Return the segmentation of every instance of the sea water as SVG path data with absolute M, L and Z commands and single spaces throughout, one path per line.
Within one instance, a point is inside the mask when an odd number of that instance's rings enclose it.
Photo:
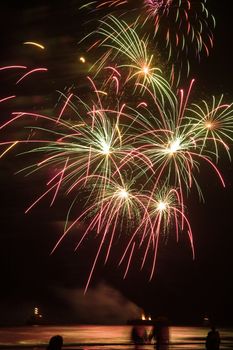
M 132 326 L 124 325 L 106 326 L 108 325 L 71 325 L 47 326 L 41 325 L 39 326 L 5 327 L 0 328 L 0 348 L 4 349 L 11 348 L 24 348 L 37 349 L 46 348 L 50 338 L 54 335 L 59 334 L 63 336 L 65 350 L 71 349 L 100 350 L 131 350 L 136 349 L 132 343 L 131 338 L 131 334 Z M 186 350 L 190 349 L 197 350 L 205 349 L 205 337 L 210 329 L 203 327 L 184 327 L 170 326 L 170 341 L 169 350 L 181 349 Z M 221 345 L 220 349 L 233 349 L 233 329 L 220 329 L 219 330 L 221 338 Z M 150 350 L 154 349 L 154 344 L 152 343 L 137 347 L 137 350 Z M 147 327 L 149 333 L 152 327 Z

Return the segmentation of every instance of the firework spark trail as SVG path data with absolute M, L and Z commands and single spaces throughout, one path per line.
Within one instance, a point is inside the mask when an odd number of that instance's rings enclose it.
M 105 258 L 107 263 L 115 236 L 125 222 L 131 227 L 131 236 L 120 261 L 121 265 L 128 255 L 124 278 L 128 274 L 129 268 L 137 247 L 145 246 L 141 270 L 153 250 L 150 280 L 154 274 L 157 253 L 160 237 L 168 235 L 170 228 L 174 225 L 177 239 L 179 231 L 186 226 L 193 251 L 192 230 L 185 214 L 184 189 L 191 188 L 193 183 L 198 184 L 194 173 L 199 171 L 200 159 L 211 165 L 224 186 L 224 181 L 219 171 L 209 157 L 214 155 L 205 148 L 209 141 L 226 145 L 221 136 L 232 141 L 232 105 L 222 103 L 222 97 L 216 102 L 214 98 L 211 107 L 203 100 L 204 110 L 196 103 L 192 108 L 188 108 L 192 82 L 186 96 L 182 90 L 176 105 L 173 109 L 165 109 L 148 88 L 145 89 L 155 105 L 155 109 L 148 103 L 139 104 L 139 109 L 127 108 L 124 103 L 118 109 L 105 109 L 96 85 L 92 84 L 97 98 L 97 104 L 89 106 L 84 102 L 85 116 L 78 112 L 73 101 L 74 95 L 63 96 L 65 100 L 57 119 L 36 113 L 14 112 L 12 119 L 1 125 L 1 129 L 8 127 L 24 117 L 33 117 L 36 121 L 45 120 L 53 126 L 47 129 L 37 126 L 29 126 L 47 138 L 16 141 L 8 141 L 9 146 L 6 152 L 18 143 L 24 143 L 28 145 L 39 144 L 25 153 L 43 154 L 47 157 L 21 170 L 31 173 L 44 169 L 57 169 L 47 183 L 48 189 L 33 202 L 25 212 L 28 212 L 39 202 L 49 194 L 53 193 L 51 204 L 53 204 L 58 193 L 66 188 L 66 194 L 85 191 L 89 192 L 86 202 L 88 206 L 70 225 L 68 217 L 63 235 L 55 245 L 53 252 L 77 223 L 87 218 L 89 223 L 76 248 L 78 248 L 88 234 L 94 230 L 102 237 L 86 286 L 87 290 L 97 262 L 104 246 L 109 242 Z M 130 185 L 123 180 L 128 171 L 133 175 L 132 184 L 142 187 L 139 193 L 130 191 Z M 68 106 L 72 107 L 77 114 L 75 119 L 70 122 L 65 121 L 63 113 Z M 210 119 L 216 127 L 209 138 L 203 128 Z M 132 222 L 139 223 L 133 231 Z M 163 184 L 161 191 L 157 190 L 162 182 Z M 138 246 L 136 240 L 141 237 Z
M 215 26 L 215 19 L 208 11 L 206 7 L 205 1 L 201 0 L 196 1 L 184 0 L 163 0 L 159 1 L 155 0 L 144 0 L 145 8 L 147 15 L 145 22 L 152 20 L 154 27 L 154 38 L 161 52 L 167 57 L 167 61 L 171 62 L 172 66 L 170 78 L 173 83 L 177 85 L 179 84 L 181 77 L 185 74 L 187 78 L 190 74 L 191 64 L 191 59 L 196 57 L 200 61 L 202 54 L 209 55 L 209 51 L 213 46 L 213 34 L 212 32 Z M 167 49 L 163 50 L 165 42 L 166 48 Z
M 206 50 L 206 54 L 209 55 L 208 46 L 213 46 L 213 35 L 211 30 L 215 25 L 215 19 L 208 11 L 206 7 L 205 1 L 201 0 L 192 1 L 184 0 L 155 1 L 151 0 L 144 0 L 145 8 L 148 18 L 152 18 L 154 22 L 156 34 L 158 32 L 164 30 L 164 37 L 166 37 L 167 42 L 167 46 L 173 44 L 168 40 L 174 40 L 174 49 L 176 46 L 177 55 L 179 55 L 179 50 L 185 51 L 186 50 L 195 50 L 195 54 L 199 55 L 202 50 Z M 191 43 L 195 46 L 192 48 L 186 46 Z M 189 40 L 191 42 L 185 42 Z
M 47 157 L 25 168 L 26 171 L 34 172 L 44 168 L 59 167 L 68 159 L 66 165 L 66 173 L 63 178 L 62 182 L 63 186 L 69 184 L 68 193 L 74 189 L 80 178 L 90 174 L 95 174 L 104 175 L 105 179 L 110 178 L 112 173 L 116 173 L 121 177 L 121 170 L 125 165 L 120 163 L 122 159 L 129 158 L 125 162 L 128 169 L 132 168 L 136 168 L 135 159 L 141 160 L 139 167 L 145 163 L 150 167 L 150 161 L 147 157 L 133 149 L 131 145 L 127 142 L 128 126 L 120 123 L 121 116 L 128 117 L 127 113 L 123 112 L 123 105 L 117 110 L 110 110 L 98 109 L 98 105 L 89 107 L 84 103 L 86 109 L 85 122 L 79 113 L 80 120 L 74 123 L 65 122 L 61 117 L 65 107 L 69 104 L 72 104 L 70 100 L 70 94 L 57 118 L 50 117 L 36 113 L 14 112 L 13 117 L 0 127 L 2 129 L 25 117 L 30 117 L 34 119 L 44 120 L 50 123 L 50 127 L 46 128 L 38 126 L 30 126 L 30 129 L 40 134 L 49 136 L 45 140 L 33 139 L 31 137 L 29 144 L 38 143 L 38 147 L 32 148 L 29 152 L 32 154 L 43 154 Z M 58 170 L 57 175 L 47 184 L 54 182 L 61 174 Z M 27 145 L 27 139 L 24 141 Z M 41 142 L 45 144 L 40 146 Z
M 222 97 L 215 106 L 215 97 L 210 110 L 206 101 L 201 101 L 205 108 L 203 110 L 200 105 L 195 104 L 193 108 L 188 108 L 188 103 L 193 82 L 192 80 L 185 99 L 182 91 L 180 100 L 177 99 L 177 106 L 172 110 L 166 110 L 159 105 L 151 93 L 152 100 L 158 109 L 158 113 L 151 112 L 148 108 L 144 108 L 143 120 L 147 119 L 149 123 L 143 123 L 145 129 L 141 128 L 141 133 L 132 137 L 132 141 L 136 150 L 145 154 L 152 162 L 154 169 L 154 174 L 150 176 L 155 177 L 154 189 L 160 181 L 177 186 L 182 189 L 190 189 L 194 183 L 200 195 L 202 194 L 195 174 L 199 174 L 200 164 L 204 159 L 214 169 L 223 185 L 224 183 L 222 176 L 214 164 L 213 158 L 217 157 L 219 153 L 218 146 L 223 146 L 229 155 L 229 148 L 226 143 L 228 140 L 232 140 L 233 116 L 233 105 L 226 104 L 222 104 Z M 211 141 L 214 145 L 215 151 L 206 147 Z M 142 114 L 138 114 L 138 119 L 142 118 Z M 209 122 L 212 123 L 210 128 Z
M 40 67 L 32 69 L 23 75 L 17 80 L 15 84 L 17 85 L 18 84 L 28 76 L 36 72 L 41 72 L 46 71 L 47 73 L 48 69 L 44 67 Z M 10 66 L 6 66 L 0 67 L 0 71 L 5 71 L 17 69 L 25 69 L 29 68 L 27 66 L 19 65 L 8 65 Z
M 15 95 L 10 95 L 12 96 L 8 96 L 4 98 L 0 99 L 0 103 L 1 103 L 14 98 L 17 96 Z
M 150 197 L 143 194 L 136 193 L 130 190 L 130 184 L 120 183 L 113 181 L 108 181 L 108 187 L 104 186 L 102 198 L 89 207 L 76 219 L 68 226 L 62 236 L 56 244 L 52 252 L 54 252 L 65 237 L 76 224 L 88 217 L 91 217 L 91 221 L 83 234 L 76 248 L 77 249 L 86 237 L 92 230 L 96 229 L 97 233 L 102 235 L 98 250 L 93 263 L 88 279 L 85 290 L 86 291 L 88 287 L 98 259 L 104 244 L 106 245 L 108 240 L 107 237 L 110 236 L 105 259 L 105 263 L 107 262 L 110 252 L 113 240 L 117 231 L 119 235 L 119 227 L 124 220 L 133 222 L 129 229 L 132 230 L 133 226 L 139 226 L 131 236 L 130 240 L 121 259 L 119 264 L 121 264 L 125 258 L 128 251 L 131 246 L 131 251 L 125 271 L 124 278 L 125 278 L 129 269 L 129 263 L 132 259 L 134 249 L 138 236 L 143 232 L 140 245 L 148 240 L 147 248 L 144 255 L 142 268 L 150 247 L 153 251 L 153 260 L 150 278 L 151 279 L 154 273 L 155 264 L 157 252 L 159 236 L 168 232 L 168 227 L 174 222 L 176 228 L 178 225 L 178 216 L 184 217 L 188 228 L 188 232 L 192 249 L 193 251 L 192 234 L 191 228 L 186 217 L 179 209 L 179 205 L 173 197 L 179 198 L 176 190 L 169 190 L 167 194 L 163 188 L 158 199 L 151 201 Z M 99 180 L 99 176 L 88 176 L 88 181 Z M 150 209 L 151 213 L 147 212 L 147 206 L 148 199 L 150 202 Z M 124 225 L 124 231 L 128 230 Z M 89 197 L 88 203 L 92 202 Z M 155 244 L 151 244 L 151 241 L 155 242 Z M 176 235 L 178 236 L 178 227 Z M 86 180 L 82 179 L 80 182 Z
M 0 67 L 0 71 L 2 71 L 12 69 L 27 69 L 27 67 L 26 66 L 18 65 L 12 65 L 8 66 Z
M 143 194 L 139 195 L 140 200 L 144 203 L 144 214 L 141 219 L 140 225 L 138 227 L 133 233 L 118 265 L 122 264 L 131 246 L 130 260 L 131 260 L 135 244 L 135 238 L 141 233 L 141 240 L 139 247 L 147 242 L 141 266 L 142 269 L 148 256 L 149 249 L 153 251 L 153 262 L 151 267 L 150 280 L 152 279 L 155 271 L 155 265 L 157 254 L 158 244 L 160 237 L 167 237 L 171 227 L 175 226 L 177 241 L 179 236 L 179 222 L 184 220 L 186 224 L 194 259 L 194 251 L 191 226 L 184 212 L 180 202 L 180 196 L 177 190 L 163 186 L 160 190 L 158 187 L 153 199 L 151 199 L 151 194 Z M 125 274 L 126 276 L 128 269 L 128 264 Z M 180 217 L 183 220 L 179 220 Z
M 91 269 L 85 290 L 87 289 L 89 284 L 96 264 L 99 256 L 104 244 L 106 245 L 108 236 L 110 233 L 109 243 L 106 250 L 105 264 L 107 262 L 116 232 L 119 234 L 119 225 L 122 226 L 124 222 L 130 218 L 130 222 L 136 224 L 140 222 L 141 210 L 145 210 L 145 206 L 142 202 L 139 196 L 130 190 L 130 184 L 122 183 L 122 181 L 119 177 L 119 181 L 107 180 L 109 184 L 102 189 L 103 193 L 100 200 L 96 200 L 95 192 L 93 195 L 95 198 L 95 203 L 82 212 L 79 217 L 76 219 L 67 227 L 62 236 L 56 244 L 52 252 L 53 253 L 58 246 L 72 228 L 80 221 L 88 217 L 91 217 L 90 223 L 82 236 L 76 248 L 77 249 L 83 241 L 86 236 L 93 230 L 96 229 L 97 233 L 101 235 L 101 241 Z M 105 181 L 100 180 L 100 176 L 93 175 L 88 177 L 88 182 L 98 181 L 101 185 Z M 87 182 L 83 178 L 81 181 Z M 123 230 L 126 230 L 125 225 Z M 90 201 L 89 197 L 88 204 Z
M 22 43 L 25 45 L 31 45 L 39 48 L 43 50 L 46 48 L 41 44 L 37 42 L 29 41 Z
M 48 69 L 43 67 L 44 68 L 37 68 L 33 69 L 26 73 L 19 79 L 16 81 L 16 84 L 18 84 L 24 79 L 28 76 L 32 74 L 32 73 L 46 71 L 47 73 Z
M 210 144 L 210 143 L 214 144 L 215 151 L 213 152 L 213 156 L 216 156 L 216 162 L 219 157 L 219 147 L 217 147 L 222 145 L 227 152 L 230 159 L 229 148 L 226 143 L 228 141 L 233 141 L 233 104 L 222 103 L 224 95 L 221 95 L 219 99 L 212 95 L 212 104 L 209 106 L 207 102 L 202 99 L 202 105 L 193 104 L 187 109 L 187 113 L 190 113 L 190 118 L 192 118 L 192 122 L 195 126 L 196 132 L 196 139 L 200 138 L 203 142 L 202 148 L 206 147 L 206 143 Z
M 13 141 L 15 142 L 11 141 L 9 146 L 0 154 L 0 158 L 1 158 L 9 151 L 15 146 L 17 145 L 18 141 Z M 6 143 L 0 143 L 0 145 L 4 144 Z
M 136 23 L 142 33 L 149 38 L 156 48 L 158 48 L 160 53 L 170 67 L 170 80 L 174 85 L 178 85 L 182 77 L 190 75 L 191 65 L 191 59 L 196 58 L 199 62 L 203 54 L 209 56 L 210 49 L 213 47 L 213 30 L 215 27 L 215 20 L 212 14 L 210 14 L 206 6 L 206 0 L 146 0 L 142 1 L 141 5 L 136 6 L 134 1 L 126 1 L 120 2 L 112 0 L 104 2 L 98 0 L 92 2 L 86 7 L 101 9 L 105 7 L 110 9 L 113 15 L 123 17 L 130 23 Z M 123 9 L 119 16 L 119 8 Z M 132 20 L 132 14 L 134 14 L 134 20 Z
M 134 83 L 134 91 L 135 93 L 140 85 L 140 94 L 144 93 L 146 87 L 150 86 L 159 101 L 163 104 L 167 101 L 171 104 L 174 104 L 175 97 L 167 80 L 163 77 L 161 69 L 153 64 L 154 59 L 152 54 L 148 54 L 148 44 L 147 40 L 141 40 L 136 31 L 137 24 L 133 26 L 129 26 L 125 21 L 119 20 L 113 16 L 109 16 L 104 21 L 100 21 L 101 23 L 96 33 L 103 38 L 98 44 L 99 47 L 107 48 L 108 51 L 98 60 L 96 62 L 91 69 L 96 71 L 96 75 L 98 75 L 106 65 L 109 66 L 109 61 L 119 61 L 117 66 L 119 70 L 124 70 L 128 72 L 124 85 L 128 85 L 132 80 Z
M 92 170 L 91 174 L 87 176 L 87 182 L 84 175 L 87 162 L 87 157 L 81 158 L 82 167 L 81 174 L 77 177 L 79 170 L 80 154 L 75 156 L 77 160 L 69 162 L 72 157 L 72 153 L 76 153 L 76 149 L 80 147 L 80 136 L 82 136 L 82 128 L 88 124 L 82 124 L 70 124 L 59 117 L 53 118 L 33 113 L 16 112 L 14 117 L 0 128 L 7 127 L 21 118 L 30 116 L 39 120 L 46 120 L 62 128 L 62 132 L 58 129 L 45 129 L 38 127 L 30 127 L 41 132 L 46 135 L 51 137 L 51 141 L 34 139 L 21 141 L 28 145 L 35 143 L 45 143 L 45 146 L 37 147 L 25 153 L 46 153 L 46 158 L 22 170 L 32 173 L 40 170 L 45 167 L 49 168 L 53 167 L 57 168 L 61 167 L 46 184 L 50 187 L 35 200 L 26 211 L 27 214 L 33 207 L 50 193 L 54 193 L 52 198 L 51 205 L 53 204 L 58 192 L 67 182 L 71 178 L 72 182 L 68 188 L 67 193 L 82 188 L 81 184 L 84 183 L 86 188 L 92 187 L 91 193 L 88 197 L 88 203 L 92 202 L 93 195 L 97 203 L 86 210 L 70 225 L 65 229 L 64 236 L 57 244 L 54 250 L 75 224 L 86 216 L 92 218 L 82 240 L 91 230 L 95 229 L 105 237 L 111 232 L 111 236 L 105 260 L 107 261 L 110 253 L 112 243 L 114 239 L 116 228 L 119 228 L 119 221 L 125 220 L 141 222 L 139 218 L 143 219 L 143 224 L 139 225 L 145 238 L 154 234 L 152 227 L 157 223 L 152 224 L 151 220 L 146 213 L 147 205 L 142 201 L 143 196 L 133 194 L 128 191 L 127 186 L 122 184 L 124 172 L 116 171 L 114 173 L 122 185 L 116 185 L 110 173 L 103 172 L 97 167 L 98 175 L 94 175 Z M 89 131 L 106 131 L 105 124 L 107 121 L 107 117 L 101 109 L 100 119 L 103 123 L 99 124 L 99 120 L 95 120 L 95 123 L 89 127 Z M 88 280 L 87 287 L 90 281 L 97 260 L 105 240 L 103 240 L 100 246 Z M 133 199 L 141 209 L 132 208 Z M 122 157 L 117 161 L 121 162 L 126 156 L 123 151 Z M 130 161 L 124 162 L 128 168 L 132 157 L 129 156 Z M 83 135 L 90 141 L 89 133 Z M 125 273 L 125 277 L 129 268 L 128 263 Z M 130 255 L 130 261 L 133 254 L 133 249 Z M 128 155 L 132 154 L 131 147 Z M 144 121 L 140 121 L 140 125 L 143 125 Z M 87 155 L 90 149 L 87 146 Z M 95 114 L 99 112 L 95 108 Z M 108 129 L 112 132 L 112 126 Z M 105 155 L 102 148 L 102 156 Z M 149 242 L 154 239 L 150 237 Z M 118 125 L 121 126 L 118 118 Z M 72 142 L 68 142 L 71 137 Z M 146 232 L 150 228 L 150 233 Z M 74 180 L 72 176 L 76 176 Z M 134 216 L 137 220 L 133 220 Z M 134 154 L 137 151 L 133 150 Z
M 207 54 L 213 40 L 209 25 L 211 18 L 203 1 L 171 0 L 144 0 L 141 13 L 137 20 L 128 23 L 120 17 L 109 15 L 102 19 L 96 31 L 88 36 L 97 34 L 99 38 L 90 48 L 104 53 L 91 67 L 99 81 L 87 77 L 93 91 L 90 99 L 82 99 L 69 90 L 68 94 L 60 93 L 59 104 L 63 103 L 56 117 L 30 112 L 13 112 L 11 118 L 0 126 L 0 131 L 13 127 L 20 121 L 20 127 L 25 118 L 25 126 L 31 133 L 18 140 L 5 140 L 0 143 L 4 148 L 1 157 L 19 145 L 25 145 L 25 151 L 21 155 L 32 155 L 32 163 L 17 172 L 29 175 L 38 172 L 46 174 L 45 189 L 25 211 L 27 213 L 46 197 L 51 196 L 50 206 L 52 206 L 60 193 L 73 199 L 68 211 L 63 233 L 51 250 L 52 255 L 71 231 L 80 223 L 85 227 L 78 240 L 75 250 L 79 248 L 86 238 L 95 232 L 98 239 L 97 248 L 85 287 L 86 292 L 100 256 L 104 254 L 104 264 L 108 262 L 115 241 L 119 239 L 119 235 L 126 231 L 130 236 L 124 235 L 126 242 L 120 253 L 119 265 L 124 265 L 124 278 L 126 278 L 136 254 L 142 253 L 141 271 L 150 262 L 150 281 L 154 275 L 158 249 L 163 240 L 167 240 L 169 233 L 174 231 L 177 242 L 182 231 L 187 232 L 194 259 L 193 233 L 186 212 L 186 201 L 191 190 L 195 187 L 200 197 L 203 197 L 199 182 L 202 167 L 210 166 L 224 188 L 225 182 L 216 164 L 220 157 L 220 151 L 225 150 L 230 160 L 230 149 L 228 143 L 233 141 L 233 103 L 229 104 L 223 102 L 223 94 L 219 99 L 213 96 L 210 103 L 203 100 L 199 103 L 190 103 L 194 78 L 186 92 L 181 88 L 176 95 L 167 80 L 163 77 L 161 69 L 155 65 L 155 56 L 151 54 L 149 36 L 140 36 L 142 30 L 146 30 L 150 21 L 154 21 L 154 36 L 161 44 L 166 42 L 167 59 L 175 65 L 178 59 L 183 65 L 183 54 L 186 61 L 187 75 L 189 74 L 189 54 L 194 54 L 199 58 L 205 49 Z M 84 6 L 101 8 L 108 7 L 112 9 L 131 6 L 134 2 L 121 0 L 108 0 L 104 2 L 94 1 Z M 16 81 L 17 85 L 28 76 L 37 71 L 46 71 L 46 68 L 36 68 L 26 72 Z M 13 65 L 0 68 L 1 71 L 28 70 L 27 66 Z M 16 95 L 10 95 L 0 100 L 2 102 L 15 99 Z M 171 33 L 172 22 L 175 28 Z M 28 126 L 28 119 L 33 122 Z M 193 14 L 197 21 L 193 22 Z M 190 43 L 194 49 L 190 50 Z

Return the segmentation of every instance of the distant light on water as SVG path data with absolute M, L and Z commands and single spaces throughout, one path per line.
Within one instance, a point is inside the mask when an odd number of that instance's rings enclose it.
M 128 350 L 130 347 L 132 326 L 128 325 L 88 325 L 76 324 L 78 325 L 47 326 L 41 325 L 38 329 L 32 326 L 24 327 L 6 327 L 0 328 L 0 345 L 6 347 L 12 346 L 17 347 L 21 345 L 32 347 L 41 346 L 46 347 L 51 336 L 55 334 L 62 334 L 64 341 L 64 345 L 73 344 L 76 350 L 85 348 L 85 344 L 91 344 L 90 349 L 94 349 L 96 344 L 102 344 L 105 349 L 109 349 L 108 344 L 115 344 L 117 350 Z M 208 330 L 206 327 L 186 327 L 170 326 L 170 340 L 174 349 L 196 350 L 205 349 L 205 340 Z M 232 343 L 233 331 L 232 329 L 219 329 L 220 335 L 222 340 L 221 345 L 222 350 L 231 348 Z M 148 344 L 145 349 L 153 349 L 153 344 Z M 146 326 L 147 333 L 151 331 L 151 326 Z M 115 346 L 111 345 L 112 350 Z

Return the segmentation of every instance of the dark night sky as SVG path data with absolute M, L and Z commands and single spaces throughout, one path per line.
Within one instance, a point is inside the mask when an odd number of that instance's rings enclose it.
M 233 293 L 232 280 L 233 258 L 232 211 L 233 206 L 232 165 L 224 158 L 219 164 L 227 185 L 226 189 L 221 188 L 215 177 L 207 172 L 200 176 L 206 203 L 200 203 L 195 195 L 191 195 L 188 210 L 191 224 L 193 229 L 196 258 L 193 262 L 186 235 L 182 235 L 179 244 L 171 236 L 166 244 L 161 244 L 159 251 L 156 274 L 152 281 L 148 282 L 149 265 L 144 272 L 140 272 L 136 261 L 127 278 L 123 280 L 123 270 L 118 268 L 113 255 L 106 267 L 100 262 L 97 267 L 91 285 L 85 300 L 90 300 L 90 295 L 96 291 L 100 300 L 104 299 L 104 286 L 109 286 L 109 293 L 118 291 L 128 300 L 156 316 L 166 314 L 172 322 L 199 322 L 207 312 L 219 323 L 233 323 Z M 37 176 L 26 178 L 16 172 L 21 166 L 21 159 L 13 153 L 8 154 L 1 162 L 1 177 L 0 196 L 1 200 L 0 263 L 1 286 L 0 291 L 0 323 L 17 323 L 24 322 L 35 305 L 39 305 L 49 321 L 89 322 L 80 306 L 84 301 L 81 292 L 85 285 L 96 247 L 94 239 L 90 239 L 78 253 L 73 252 L 77 240 L 74 231 L 51 257 L 49 253 L 60 234 L 69 204 L 68 199 L 62 198 L 51 208 L 46 200 L 28 214 L 24 215 L 24 210 L 41 191 L 44 181 Z M 36 85 L 32 82 L 25 83 L 24 90 L 14 86 L 15 76 L 1 72 L 0 98 L 12 93 L 21 94 L 19 105 L 5 104 L 1 109 L 1 121 L 6 120 L 9 111 L 25 106 L 30 110 L 56 108 L 57 90 L 63 90 L 77 81 L 80 89 L 85 89 L 79 76 L 84 76 L 85 72 L 78 59 L 84 49 L 77 43 L 89 26 L 80 17 L 78 9 L 79 0 L 66 1 L 31 1 L 29 6 L 26 1 L 13 2 L 9 1 L 3 5 L 0 16 L 1 38 L 1 66 L 9 64 L 27 64 L 32 67 L 39 66 L 48 68 L 50 72 L 36 76 Z M 229 1 L 210 1 L 206 4 L 217 20 L 214 48 L 209 58 L 203 58 L 200 64 L 194 63 L 193 75 L 196 79 L 194 93 L 202 98 L 223 92 L 227 101 L 233 101 L 233 83 L 232 64 L 233 60 L 232 37 L 232 15 L 228 7 Z M 43 52 L 21 44 L 31 40 L 43 42 L 47 49 Z M 119 307 L 117 302 L 112 306 Z

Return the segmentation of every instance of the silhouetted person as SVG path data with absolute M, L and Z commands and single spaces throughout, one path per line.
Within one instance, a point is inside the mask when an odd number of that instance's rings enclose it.
M 218 350 L 220 345 L 220 337 L 219 333 L 213 325 L 210 332 L 209 330 L 207 337 L 206 338 L 206 349 L 209 350 Z
M 169 346 L 169 328 L 167 322 L 167 320 L 163 318 L 159 318 L 153 327 L 151 335 L 150 334 L 150 339 L 154 338 L 155 342 L 155 348 L 158 350 L 168 350 Z
M 56 336 L 51 337 L 48 345 L 47 350 L 61 350 L 63 345 L 63 337 L 59 335 L 54 335 Z
M 131 338 L 133 342 L 135 345 L 135 349 L 137 349 L 139 350 L 140 346 L 139 348 L 138 345 L 141 345 L 147 342 L 147 334 L 144 326 L 133 326 L 131 334 Z

